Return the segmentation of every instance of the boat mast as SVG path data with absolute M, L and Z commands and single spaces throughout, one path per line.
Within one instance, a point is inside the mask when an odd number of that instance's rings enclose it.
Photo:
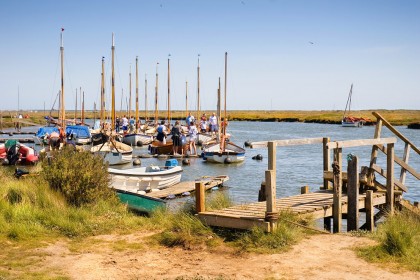
M 225 76 L 224 93 L 224 121 L 223 138 L 223 152 L 225 148 L 225 144 L 227 125 L 227 120 L 226 107 L 227 85 L 227 52 L 225 52 Z
M 159 124 L 158 123 L 158 68 L 159 62 L 157 62 L 156 67 L 156 77 L 155 94 L 155 125 Z
M 148 106 L 147 101 L 148 103 L 147 96 L 147 74 L 145 74 L 145 122 L 148 121 L 148 108 L 147 104 Z
M 129 101 L 128 118 L 130 119 L 132 115 L 131 113 L 132 103 L 132 77 L 131 68 L 131 64 L 130 64 L 129 81 Z
M 104 61 L 104 57 L 102 57 L 102 65 L 101 82 L 101 109 L 100 116 L 101 124 L 103 124 L 105 117 L 105 86 Z
M 168 58 L 168 103 L 167 114 L 168 126 L 168 130 L 169 128 L 171 119 L 170 110 L 170 58 Z
M 82 99 L 82 105 L 81 103 L 82 108 L 81 123 L 82 124 L 84 124 L 85 115 L 83 114 L 85 113 L 84 110 L 84 95 L 85 97 L 84 92 L 83 90 Z
M 82 107 L 82 91 L 80 86 L 79 97 L 80 95 L 80 107 L 81 113 L 80 111 L 81 119 L 81 123 L 82 121 L 82 114 L 83 116 Z
M 186 116 L 188 116 L 188 81 L 186 81 Z
M 112 54 L 112 63 L 111 90 L 112 96 L 111 98 L 112 102 L 111 107 L 112 105 L 111 118 L 111 131 L 114 131 L 115 127 L 116 114 L 115 111 L 115 82 L 114 63 L 114 54 L 115 50 L 114 39 L 114 33 L 112 33 L 112 48 L 111 46 Z
M 138 56 L 136 56 L 136 103 L 135 120 L 136 130 L 140 128 L 139 123 L 139 101 L 138 84 Z
M 196 119 L 197 123 L 200 117 L 200 54 L 198 54 L 198 58 L 197 75 L 197 121 Z
M 64 132 L 65 131 L 66 131 L 65 113 L 64 94 L 64 55 L 63 36 L 64 28 L 61 28 L 61 44 L 60 48 L 61 58 L 61 90 L 60 105 L 61 111 L 60 109 L 61 121 L 61 126 Z
M 76 87 L 76 92 L 75 105 L 74 120 L 75 125 L 77 122 L 77 114 L 78 100 L 77 89 Z
M 343 118 L 341 119 L 344 119 L 346 115 L 347 107 L 348 109 L 348 114 L 350 114 L 351 100 L 352 92 L 353 84 L 351 84 L 351 86 L 347 101 L 344 113 L 343 114 Z
M 221 122 L 220 123 L 221 119 L 221 79 L 219 76 L 218 82 L 217 99 L 217 116 L 218 134 L 218 138 L 216 139 L 220 140 L 220 136 Z

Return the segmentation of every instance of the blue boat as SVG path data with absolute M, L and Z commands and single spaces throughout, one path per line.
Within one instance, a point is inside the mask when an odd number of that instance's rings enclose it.
M 80 125 L 70 125 L 66 126 L 66 135 L 73 135 L 73 139 L 74 139 L 76 144 L 82 145 L 91 143 L 92 137 L 91 139 L 91 134 L 88 126 Z

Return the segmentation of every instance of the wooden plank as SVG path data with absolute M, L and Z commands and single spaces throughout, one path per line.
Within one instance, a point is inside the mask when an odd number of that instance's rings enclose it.
M 368 139 L 349 140 L 341 141 L 330 142 L 326 145 L 330 148 L 346 148 L 350 147 L 369 146 L 378 145 L 383 144 L 396 143 L 397 139 L 395 137 L 391 137 L 389 138 Z
M 372 167 L 372 169 L 380 175 L 385 178 L 387 178 L 387 172 L 381 168 L 381 167 L 375 164 Z M 400 182 L 398 180 L 394 180 L 394 185 L 398 186 L 397 187 L 405 192 L 408 192 L 408 188 Z
M 394 145 L 395 144 L 391 143 L 387 145 L 387 173 L 386 180 L 387 186 L 386 184 L 387 190 L 387 206 L 388 210 L 391 215 L 394 213 L 394 199 L 395 201 L 394 192 Z
M 366 212 L 366 229 L 369 231 L 373 231 L 374 229 L 374 215 L 373 196 L 373 192 L 372 190 L 368 190 L 366 194 L 365 206 Z
M 407 142 L 405 145 L 404 151 L 403 158 L 404 163 L 408 164 L 409 157 L 410 151 L 410 146 Z M 403 168 L 405 167 L 401 167 L 400 176 L 400 181 L 403 185 L 405 183 L 406 175 L 406 169 Z
M 323 143 L 323 138 L 304 138 L 302 139 L 292 139 L 276 140 L 272 140 L 272 142 L 274 142 L 276 146 L 280 147 L 281 146 L 289 146 L 300 145 L 315 144 L 319 144 Z M 268 141 L 260 141 L 258 142 L 252 142 L 250 146 L 252 148 L 261 148 L 268 147 Z
M 324 172 L 329 171 L 330 169 L 330 150 L 327 145 L 330 141 L 330 138 L 326 137 L 327 138 L 323 138 L 323 168 Z M 323 184 L 323 188 L 325 189 L 329 189 L 331 186 L 330 182 L 328 180 L 324 179 Z
M 402 140 L 406 143 L 408 143 L 414 151 L 416 151 L 420 156 L 420 150 L 408 139 L 401 133 L 397 130 L 386 120 L 378 113 L 376 112 L 372 112 L 373 115 L 379 119 L 381 119 L 384 125 L 392 132 Z
M 334 163 L 338 165 L 334 168 L 338 170 L 333 170 L 335 174 L 334 178 L 333 187 L 334 192 L 333 197 L 333 232 L 336 233 L 340 232 L 341 228 L 342 220 L 342 208 L 341 199 L 342 193 L 341 195 L 342 189 L 342 148 L 335 148 L 334 151 Z
M 420 180 L 420 173 L 419 173 L 414 169 L 410 166 L 403 161 L 405 160 L 403 160 L 398 157 L 394 155 L 394 159 L 396 163 L 397 163 L 402 167 L 409 172 L 415 177 L 419 180 Z M 386 155 L 387 153 L 385 147 L 382 145 L 378 145 L 377 148 L 381 151 Z
M 347 231 L 351 231 L 358 230 L 359 218 L 359 184 L 358 161 L 358 157 L 354 155 L 348 163 L 348 182 L 347 186 L 348 204 Z

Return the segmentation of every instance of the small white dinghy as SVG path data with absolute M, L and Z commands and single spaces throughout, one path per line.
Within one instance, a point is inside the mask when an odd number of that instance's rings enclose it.
M 122 169 L 108 168 L 108 171 L 111 176 L 111 187 L 133 192 L 146 192 L 158 189 L 158 190 L 170 187 L 180 182 L 183 169 L 178 164 L 176 159 L 171 159 L 166 161 L 165 166 L 161 167 L 152 165 L 147 167 L 140 167 L 128 169 Z

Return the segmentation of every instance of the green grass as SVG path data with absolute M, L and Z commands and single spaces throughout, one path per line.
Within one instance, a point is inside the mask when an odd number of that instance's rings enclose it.
M 377 232 L 371 236 L 378 241 L 378 245 L 361 248 L 358 249 L 358 254 L 366 260 L 373 262 L 381 263 L 392 266 L 401 266 L 414 271 L 420 271 L 420 217 L 416 214 L 403 211 L 388 217 L 386 221 L 383 224 L 379 226 Z

